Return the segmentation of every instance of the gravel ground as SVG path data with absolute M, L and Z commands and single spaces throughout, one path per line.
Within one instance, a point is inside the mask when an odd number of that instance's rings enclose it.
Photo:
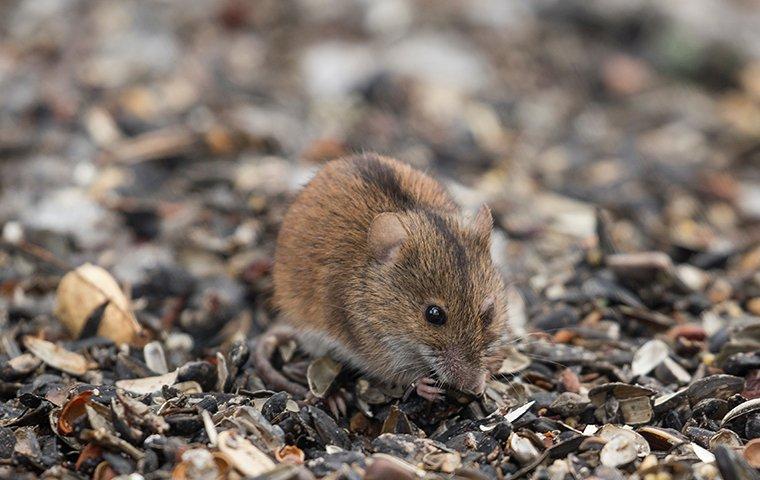
M 758 0 L 668 2 L 596 0 L 382 0 L 134 1 L 28 0 L 0 2 L 0 478 L 227 478 L 312 479 L 451 478 L 760 479 L 760 28 Z M 417 396 L 302 354 L 295 343 L 279 346 L 271 361 L 294 381 L 311 386 L 307 399 L 268 390 L 248 360 L 259 336 L 276 317 L 271 307 L 271 259 L 282 214 L 297 191 L 326 160 L 366 150 L 397 157 L 440 178 L 466 210 L 487 202 L 494 212 L 493 255 L 509 284 L 510 313 L 518 335 L 511 354 L 480 399 L 450 391 L 445 401 L 432 406 Z M 335 419 L 321 397 L 341 387 L 348 396 L 348 414 Z

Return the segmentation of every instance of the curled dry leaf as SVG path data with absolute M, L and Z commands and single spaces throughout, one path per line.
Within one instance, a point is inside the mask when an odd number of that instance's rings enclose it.
M 86 406 L 93 394 L 93 392 L 88 390 L 78 394 L 69 400 L 63 407 L 59 416 L 57 425 L 59 433 L 66 436 L 71 435 L 74 430 L 74 425 L 76 421 L 86 415 Z
M 31 336 L 24 336 L 22 340 L 23 345 L 33 354 L 49 366 L 72 375 L 80 376 L 87 372 L 89 368 L 89 363 L 85 357 L 77 353 L 65 349 L 51 342 Z
M 56 315 L 73 337 L 79 337 L 87 325 L 89 319 L 97 314 L 96 310 L 106 304 L 96 330 L 97 334 L 118 343 L 133 343 L 141 332 L 141 328 L 130 309 L 128 300 L 113 277 L 104 269 L 98 266 L 87 263 L 68 273 L 62 279 L 57 290 L 57 298 Z
M 299 465 L 304 463 L 305 458 L 305 454 L 301 449 L 294 445 L 286 445 L 276 451 L 275 456 L 278 462 L 282 463 L 286 463 Z
M 222 431 L 218 436 L 219 450 L 228 457 L 233 467 L 241 473 L 246 476 L 252 477 L 263 474 L 275 468 L 276 464 L 262 451 L 245 438 L 236 432 L 231 430 Z

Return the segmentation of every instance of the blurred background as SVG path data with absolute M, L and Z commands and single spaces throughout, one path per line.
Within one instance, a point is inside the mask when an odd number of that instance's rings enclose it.
M 753 0 L 593 0 L 366 0 L 154 1 L 6 0 L 0 3 L 0 276 L 0 300 L 12 312 L 50 312 L 52 295 L 31 302 L 28 295 L 49 291 L 50 285 L 30 285 L 30 272 L 60 272 L 89 260 L 107 267 L 139 297 L 159 289 L 182 289 L 200 282 L 202 292 L 215 291 L 212 305 L 241 305 L 266 289 L 274 239 L 283 213 L 294 193 L 323 161 L 352 152 L 374 151 L 399 158 L 444 179 L 464 207 L 490 202 L 498 228 L 495 252 L 512 281 L 541 283 L 537 278 L 557 264 L 573 264 L 582 248 L 595 241 L 596 205 L 610 210 L 609 237 L 619 251 L 657 249 L 706 269 L 729 253 L 758 247 L 760 218 L 760 2 Z M 760 263 L 760 253 L 749 259 L 750 266 Z

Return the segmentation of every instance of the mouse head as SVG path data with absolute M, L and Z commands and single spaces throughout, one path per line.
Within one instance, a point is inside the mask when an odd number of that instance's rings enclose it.
M 387 374 L 403 384 L 423 376 L 432 376 L 460 390 L 478 393 L 483 391 L 487 377 L 486 363 L 500 345 L 506 331 L 506 303 L 503 283 L 491 260 L 490 245 L 492 219 L 490 210 L 484 205 L 474 217 L 463 219 L 458 216 L 420 210 L 379 214 L 373 219 L 368 232 L 368 249 L 371 259 L 363 291 L 363 310 L 379 334 L 382 353 L 386 359 Z

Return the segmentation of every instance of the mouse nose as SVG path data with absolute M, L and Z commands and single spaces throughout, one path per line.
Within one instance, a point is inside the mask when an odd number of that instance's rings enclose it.
M 469 384 L 462 390 L 468 393 L 478 396 L 482 395 L 484 393 L 488 376 L 488 373 L 485 371 L 479 371 Z

